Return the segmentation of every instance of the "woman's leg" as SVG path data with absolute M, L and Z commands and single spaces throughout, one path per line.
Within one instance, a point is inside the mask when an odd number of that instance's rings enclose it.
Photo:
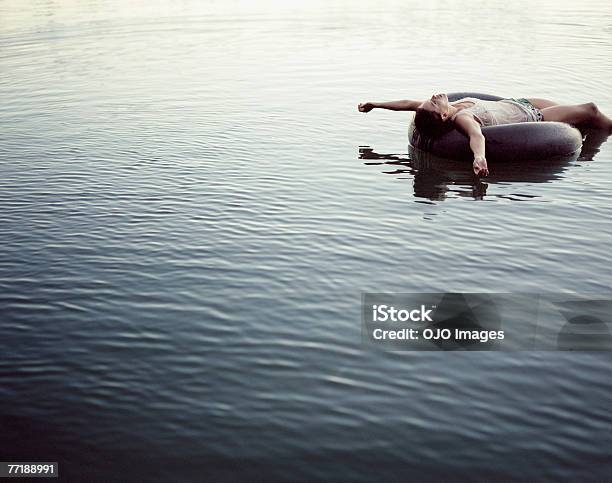
M 542 109 L 543 121 L 552 121 L 565 122 L 573 125 L 580 124 L 588 124 L 594 127 L 612 130 L 612 120 L 599 111 L 598 107 L 593 103 L 588 103 L 577 105 L 558 105 Z
M 538 98 L 527 98 L 527 99 L 532 105 L 538 109 L 542 110 L 543 109 L 554 106 L 559 105 L 559 103 L 550 100 Z

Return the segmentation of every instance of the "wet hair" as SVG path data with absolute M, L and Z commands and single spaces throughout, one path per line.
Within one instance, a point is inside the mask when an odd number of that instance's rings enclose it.
M 416 111 L 414 123 L 419 133 L 423 136 L 429 138 L 436 138 L 452 130 L 454 126 L 452 122 L 443 120 L 439 114 L 419 107 Z

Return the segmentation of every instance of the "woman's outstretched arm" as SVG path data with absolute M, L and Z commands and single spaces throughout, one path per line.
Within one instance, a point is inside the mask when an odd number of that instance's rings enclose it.
M 487 176 L 489 172 L 485 155 L 485 139 L 482 133 L 480 125 L 470 114 L 464 114 L 456 117 L 454 121 L 460 131 L 467 135 L 469 138 L 470 147 L 474 155 L 473 170 L 476 175 Z
M 375 108 L 387 109 L 397 111 L 415 111 L 422 102 L 418 101 L 410 100 L 397 100 L 399 101 L 377 102 L 370 102 L 360 103 L 358 106 L 358 110 L 361 112 L 368 112 Z

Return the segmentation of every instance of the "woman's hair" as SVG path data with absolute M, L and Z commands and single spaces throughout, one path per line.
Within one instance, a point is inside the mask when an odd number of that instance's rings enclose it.
M 429 138 L 433 138 L 438 137 L 453 129 L 453 123 L 449 121 L 444 121 L 439 114 L 422 108 L 417 108 L 414 120 L 414 123 L 419 133 L 423 136 Z

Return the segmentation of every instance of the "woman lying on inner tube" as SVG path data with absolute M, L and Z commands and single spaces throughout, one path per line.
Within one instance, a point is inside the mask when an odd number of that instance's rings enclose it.
M 536 98 L 504 99 L 496 101 L 489 101 L 468 97 L 450 103 L 446 94 L 436 94 L 423 102 L 410 100 L 383 102 L 367 102 L 357 105 L 360 112 L 368 112 L 375 108 L 379 108 L 400 111 L 416 111 L 414 123 L 419 132 L 428 137 L 433 138 L 439 137 L 455 128 L 469 137 L 469 146 L 474 155 L 473 169 L 476 175 L 485 176 L 489 174 L 485 153 L 485 138 L 482 133 L 481 127 L 524 122 L 554 121 L 572 124 L 586 124 L 612 132 L 612 120 L 599 111 L 594 103 L 574 105 L 561 105 L 549 100 Z

